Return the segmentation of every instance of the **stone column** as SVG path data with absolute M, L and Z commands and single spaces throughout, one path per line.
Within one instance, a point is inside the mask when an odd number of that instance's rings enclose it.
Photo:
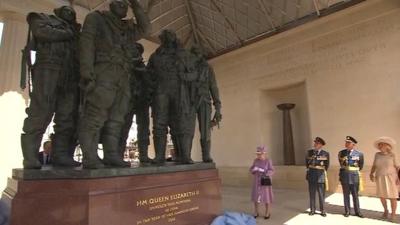
M 278 109 L 279 109 L 284 112 L 283 113 L 283 142 L 284 152 L 283 150 L 284 156 L 284 165 L 295 165 L 296 162 L 295 159 L 294 145 L 293 138 L 292 126 L 291 121 L 290 110 L 294 108 L 296 104 L 288 103 L 283 103 L 285 104 L 281 104 L 277 105 Z
M 9 13 L 1 13 L 0 21 L 4 23 L 3 31 L 3 35 L 1 43 L 0 52 L 0 81 L 0 96 L 8 92 L 17 92 L 22 95 L 26 99 L 28 99 L 28 90 L 22 91 L 19 86 L 20 82 L 21 54 L 21 51 L 24 47 L 26 43 L 28 27 L 24 15 L 13 13 L 7 12 Z
M 19 85 L 20 77 L 21 55 L 21 50 L 26 42 L 27 28 L 24 16 L 14 13 L 1 11 L 2 0 L 0 0 L 0 21 L 4 23 L 3 34 L 1 42 L 0 51 L 0 123 L 4 128 L 0 129 L 0 142 L 4 150 L 0 150 L 1 153 L 6 156 L 6 160 L 3 160 L 0 166 L 0 171 L 10 171 L 14 168 L 21 168 L 22 164 L 22 151 L 20 145 L 20 135 L 22 131 L 23 120 L 26 116 L 25 111 L 28 101 L 28 92 L 20 89 Z M 6 180 L 1 175 L 0 188 L 2 191 L 6 186 Z

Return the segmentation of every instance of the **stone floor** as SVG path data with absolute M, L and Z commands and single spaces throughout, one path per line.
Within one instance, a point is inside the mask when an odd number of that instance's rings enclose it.
M 328 215 L 324 218 L 319 215 L 309 216 L 307 212 L 308 208 L 308 193 L 304 191 L 292 190 L 274 189 L 275 201 L 272 206 L 271 213 L 271 218 L 268 220 L 264 220 L 263 217 L 257 219 L 257 224 L 260 225 L 335 225 L 343 224 L 362 225 L 389 225 L 396 224 L 380 219 L 383 210 L 380 202 L 378 198 L 364 197 L 360 197 L 360 204 L 365 218 L 362 219 L 354 216 L 346 218 L 342 215 L 343 211 L 343 201 L 341 193 L 329 194 L 326 200 L 326 210 Z M 223 187 L 223 206 L 225 210 L 248 213 L 253 214 L 253 207 L 252 203 L 249 199 L 250 193 L 250 189 L 246 188 L 230 187 Z M 398 208 L 396 221 L 398 225 L 400 219 L 400 211 Z

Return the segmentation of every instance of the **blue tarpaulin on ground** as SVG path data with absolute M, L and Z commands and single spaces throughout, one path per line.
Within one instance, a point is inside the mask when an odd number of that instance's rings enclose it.
M 10 208 L 8 206 L 1 198 L 0 201 L 0 225 L 8 225 L 9 223 Z
M 213 221 L 211 225 L 256 225 L 256 221 L 253 216 L 247 214 L 235 212 L 225 212 L 223 215 L 219 216 Z

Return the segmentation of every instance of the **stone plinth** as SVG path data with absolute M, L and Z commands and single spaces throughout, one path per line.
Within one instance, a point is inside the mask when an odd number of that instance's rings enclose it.
M 199 164 L 190 165 L 169 165 L 162 167 L 145 167 L 122 169 L 84 170 L 23 170 L 17 169 L 13 171 L 13 178 L 9 179 L 7 188 L 2 195 L 11 205 L 11 225 L 128 225 L 164 225 L 168 224 L 185 225 L 209 225 L 216 216 L 221 213 L 220 179 L 214 164 Z

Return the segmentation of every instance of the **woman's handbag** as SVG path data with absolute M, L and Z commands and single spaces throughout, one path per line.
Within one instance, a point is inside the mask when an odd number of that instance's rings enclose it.
M 261 186 L 272 186 L 272 182 L 270 177 L 264 174 L 261 176 Z

